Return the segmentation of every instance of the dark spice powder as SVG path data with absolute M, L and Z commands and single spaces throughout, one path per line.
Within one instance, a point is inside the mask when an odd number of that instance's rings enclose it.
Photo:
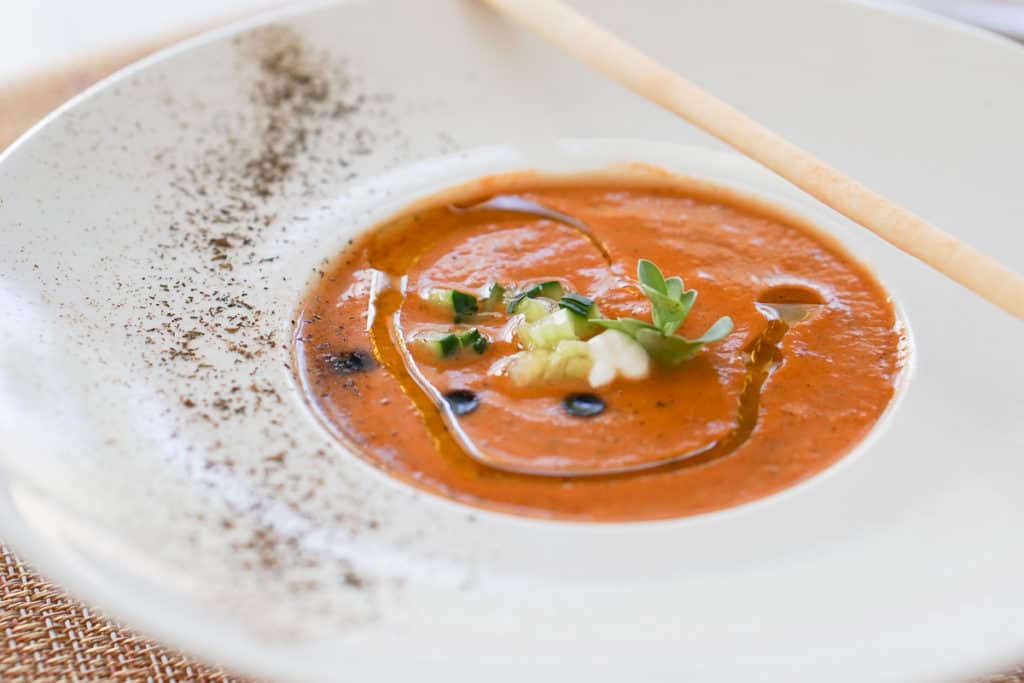
M 380 138 L 397 137 L 392 127 L 386 135 L 371 131 L 391 126 L 387 97 L 369 94 L 345 63 L 314 53 L 289 28 L 269 27 L 245 35 L 235 41 L 240 82 L 247 88 L 251 106 L 224 114 L 228 123 L 217 130 L 197 134 L 188 111 L 180 117 L 184 136 L 208 135 L 212 141 L 193 159 L 178 162 L 175 149 L 157 155 L 154 162 L 174 175 L 157 208 L 170 220 L 154 256 L 167 268 L 139 284 L 145 294 L 138 332 L 146 337 L 146 365 L 176 378 L 174 384 L 193 388 L 174 399 L 186 410 L 175 433 L 179 435 L 191 424 L 211 427 L 241 420 L 286 450 L 275 450 L 244 471 L 230 458 L 215 457 L 222 444 L 218 438 L 200 446 L 209 455 L 203 470 L 245 478 L 250 488 L 269 494 L 238 514 L 258 521 L 263 505 L 282 504 L 295 511 L 317 496 L 324 479 L 315 472 L 290 472 L 284 463 L 301 447 L 272 413 L 284 403 L 278 388 L 268 380 L 241 381 L 235 369 L 241 363 L 289 363 L 287 340 L 281 337 L 283 310 L 265 311 L 252 302 L 251 292 L 267 289 L 277 256 L 266 256 L 266 246 L 287 238 L 290 218 L 274 213 L 285 197 L 315 200 L 324 180 L 318 170 L 328 165 L 335 176 L 343 168 L 346 181 L 355 177 L 348 167 L 353 156 L 371 154 Z M 294 540 L 265 528 L 250 529 L 228 518 L 208 521 L 239 537 L 235 547 L 243 566 L 273 573 L 300 562 Z M 369 352 L 353 351 L 323 359 L 336 373 L 353 373 L 374 367 Z M 373 584 L 346 561 L 337 581 L 347 588 L 364 589 Z M 349 535 L 380 526 L 377 519 L 345 519 Z M 325 458 L 323 449 L 305 457 Z

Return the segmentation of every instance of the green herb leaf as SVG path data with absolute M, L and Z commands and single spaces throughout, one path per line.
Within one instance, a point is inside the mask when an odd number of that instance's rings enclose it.
M 645 284 L 641 284 L 640 288 L 650 300 L 652 304 L 652 319 L 655 327 L 669 334 L 679 327 L 686 316 L 687 312 L 680 301 L 671 298 L 666 294 L 660 292 Z
M 734 325 L 730 317 L 724 316 L 718 320 L 702 335 L 692 342 L 704 344 L 716 342 L 721 340 L 733 331 Z
M 574 293 L 570 293 L 562 297 L 559 301 L 559 306 L 586 318 L 589 318 L 594 307 L 594 300 L 582 295 Z
M 659 362 L 670 365 L 675 365 L 694 358 L 702 347 L 703 343 L 690 341 L 675 335 L 666 335 L 657 330 L 643 329 L 637 331 L 635 339 L 648 353 L 654 359 Z
M 660 293 L 667 294 L 667 285 L 661 270 L 652 262 L 646 259 L 639 259 L 637 267 L 637 277 L 640 283 L 649 287 Z
M 635 338 L 638 331 L 644 329 L 660 333 L 660 330 L 647 322 L 630 318 L 610 319 L 590 319 L 590 322 L 605 328 L 617 330 Z
M 653 324 L 631 318 L 612 320 L 596 318 L 590 320 L 593 324 L 625 333 L 641 344 L 652 358 L 666 364 L 675 365 L 693 358 L 705 344 L 721 340 L 733 330 L 732 320 L 728 317 L 721 318 L 697 339 L 687 339 L 675 334 L 687 318 L 697 298 L 696 290 L 686 290 L 682 278 L 675 276 L 666 279 L 660 269 L 651 261 L 642 258 L 637 265 L 637 277 L 641 291 L 647 296 L 651 303 L 651 314 Z
M 684 291 L 684 287 L 683 280 L 679 277 L 675 276 L 666 279 L 666 295 L 670 298 L 679 300 Z
M 683 281 L 678 275 L 665 279 L 661 270 L 652 262 L 642 258 L 638 263 L 637 274 L 641 289 L 652 302 L 652 319 L 655 326 L 665 334 L 673 334 L 684 322 L 696 297 L 696 290 L 685 291 Z
M 682 307 L 683 311 L 681 318 L 680 323 L 685 320 L 693 306 L 697 298 L 698 294 L 697 290 L 692 289 L 690 290 L 685 290 L 677 297 Z M 674 328 L 671 332 L 675 332 Z
M 655 309 L 660 309 L 659 313 L 663 322 L 659 327 L 664 334 L 674 334 L 686 319 L 697 296 L 696 290 L 687 290 L 681 294 L 677 301 L 673 301 L 671 306 L 664 304 L 658 305 L 652 297 L 652 316 Z
M 730 317 L 722 317 L 715 323 L 702 335 L 696 339 L 691 340 L 672 334 L 659 334 L 656 330 L 644 329 L 637 330 L 635 338 L 655 360 L 672 366 L 694 358 L 705 344 L 720 340 L 733 331 L 733 323 Z

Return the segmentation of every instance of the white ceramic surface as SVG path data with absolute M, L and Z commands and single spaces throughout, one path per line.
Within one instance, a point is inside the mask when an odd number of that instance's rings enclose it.
M 771 175 L 505 24 L 469 0 L 351 2 L 275 18 L 276 28 L 219 33 L 171 50 L 106 82 L 40 125 L 0 159 L 0 537 L 54 580 L 144 632 L 242 671 L 291 680 L 418 681 L 588 680 L 849 682 L 958 680 L 1024 659 L 1024 399 L 1024 326 L 812 202 Z M 914 336 L 914 366 L 898 406 L 864 447 L 825 474 L 780 495 L 730 511 L 677 521 L 618 525 L 556 524 L 480 512 L 409 489 L 346 453 L 306 410 L 287 366 L 290 316 L 322 260 L 335 254 L 349 236 L 422 194 L 489 172 L 524 168 L 589 169 L 632 159 L 714 179 L 791 204 L 834 233 L 876 269 L 904 310 Z M 846 3 L 809 0 L 690 2 L 580 2 L 588 12 L 819 155 L 1023 270 L 1024 51 L 1009 42 L 935 19 Z M 312 83 L 259 59 L 283 47 Z

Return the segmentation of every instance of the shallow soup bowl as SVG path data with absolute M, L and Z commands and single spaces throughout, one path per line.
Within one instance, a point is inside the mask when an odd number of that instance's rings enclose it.
M 113 76 L 49 118 L 0 156 L 0 536 L 48 577 L 143 633 L 248 674 L 284 680 L 625 680 L 946 681 L 992 671 L 1022 658 L 1024 419 L 1023 326 L 721 145 L 573 63 L 470 1 L 381 0 L 323 5 L 271 16 L 184 43 Z M 651 174 L 651 168 L 720 185 L 769 201 L 807 219 L 870 267 L 892 295 L 907 332 L 906 365 L 892 406 L 864 441 L 837 465 L 777 495 L 725 511 L 668 521 L 616 524 L 562 523 L 483 511 L 422 492 L 368 465 L 329 433 L 308 408 L 290 366 L 294 312 L 327 264 L 355 235 L 435 192 L 497 172 Z M 579 4 L 590 14 L 807 148 L 1021 271 L 1024 266 L 1019 160 L 1024 157 L 1024 51 L 1009 42 L 934 18 L 845 2 L 727 0 L 716 3 L 594 1 Z

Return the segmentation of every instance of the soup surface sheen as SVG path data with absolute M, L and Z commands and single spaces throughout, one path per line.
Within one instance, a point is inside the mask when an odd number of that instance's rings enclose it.
M 332 431 L 368 461 L 411 485 L 475 506 L 529 516 L 588 521 L 628 521 L 679 517 L 730 507 L 780 491 L 828 467 L 859 442 L 888 407 L 901 367 L 901 335 L 890 299 L 875 279 L 833 242 L 787 214 L 720 189 L 678 181 L 643 184 L 582 178 L 554 180 L 521 175 L 485 179 L 444 200 L 423 204 L 356 239 L 326 270 L 301 307 L 295 334 L 296 369 L 309 401 Z M 640 258 L 655 260 L 667 276 L 680 275 L 700 295 L 679 333 L 692 339 L 725 314 L 736 323 L 733 332 L 679 367 L 656 366 L 647 380 L 617 380 L 596 390 L 580 379 L 520 388 L 500 372 L 502 360 L 519 350 L 505 312 L 477 316 L 471 323 L 492 341 L 485 352 L 438 359 L 410 347 L 409 338 L 451 323 L 421 294 L 444 287 L 484 296 L 494 282 L 513 288 L 553 279 L 597 301 L 602 316 L 650 319 L 650 303 L 635 285 L 635 268 Z M 565 396 L 578 392 L 595 393 L 606 407 L 599 415 L 583 417 L 565 411 Z M 466 453 L 465 439 L 527 470 L 515 472 L 483 464 Z M 479 207 L 497 195 L 572 217 L 572 224 L 555 214 Z M 477 401 L 471 411 L 457 417 L 438 396 L 455 391 Z M 603 474 L 562 477 L 531 473 L 549 467 Z M 457 423 L 464 440 L 457 439 L 448 425 Z

